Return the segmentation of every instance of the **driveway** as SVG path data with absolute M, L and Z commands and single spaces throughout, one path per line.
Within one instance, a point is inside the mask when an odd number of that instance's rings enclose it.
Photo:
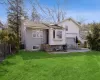
M 70 49 L 65 52 L 61 51 L 57 52 L 51 52 L 49 53 L 59 54 L 63 54 L 75 52 L 87 52 L 91 50 L 86 48 L 80 48 L 82 49 L 79 49 L 75 50 L 77 49 L 73 50 L 75 49 Z
M 85 48 L 80 48 L 82 49 L 74 50 L 67 50 L 67 52 L 86 52 L 91 51 L 89 49 Z

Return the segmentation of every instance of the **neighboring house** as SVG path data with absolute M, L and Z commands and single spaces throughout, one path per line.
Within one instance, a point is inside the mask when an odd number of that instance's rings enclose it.
M 68 19 L 67 19 L 58 23 L 59 26 L 64 26 L 62 27 L 66 29 L 66 37 L 65 35 L 66 39 L 66 43 L 69 49 L 70 48 L 76 48 L 77 44 L 76 43 L 76 36 L 78 39 L 79 40 L 83 43 L 84 43 L 84 41 L 80 36 L 80 29 L 81 25 L 79 24 L 71 18 L 70 18 Z
M 41 45 L 45 45 L 46 50 L 48 47 L 50 51 L 51 49 L 51 51 L 55 49 L 62 48 L 64 44 L 65 45 L 66 44 L 65 41 L 65 29 L 63 27 L 56 25 L 50 25 L 42 23 L 35 23 L 31 21 L 26 20 L 26 22 L 25 20 L 21 28 L 21 34 L 22 42 L 25 46 L 25 49 L 28 50 L 40 50 L 44 47 Z

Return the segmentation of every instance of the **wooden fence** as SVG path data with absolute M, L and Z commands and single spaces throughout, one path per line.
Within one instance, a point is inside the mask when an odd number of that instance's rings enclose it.
M 11 49 L 10 45 L 4 44 L 0 44 L 0 61 L 1 61 L 9 55 L 11 54 Z

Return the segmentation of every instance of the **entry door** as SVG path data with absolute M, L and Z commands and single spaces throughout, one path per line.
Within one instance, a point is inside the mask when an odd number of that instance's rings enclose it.
M 47 29 L 46 31 L 47 35 L 46 34 L 47 38 L 46 36 L 47 41 L 46 44 L 49 44 L 49 30 Z

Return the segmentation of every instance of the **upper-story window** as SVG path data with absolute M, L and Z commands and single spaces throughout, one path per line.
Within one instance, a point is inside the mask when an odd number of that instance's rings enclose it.
M 65 26 L 66 31 L 68 31 L 68 26 Z
M 39 30 L 33 30 L 32 33 L 32 37 L 35 38 L 43 38 L 43 31 Z

